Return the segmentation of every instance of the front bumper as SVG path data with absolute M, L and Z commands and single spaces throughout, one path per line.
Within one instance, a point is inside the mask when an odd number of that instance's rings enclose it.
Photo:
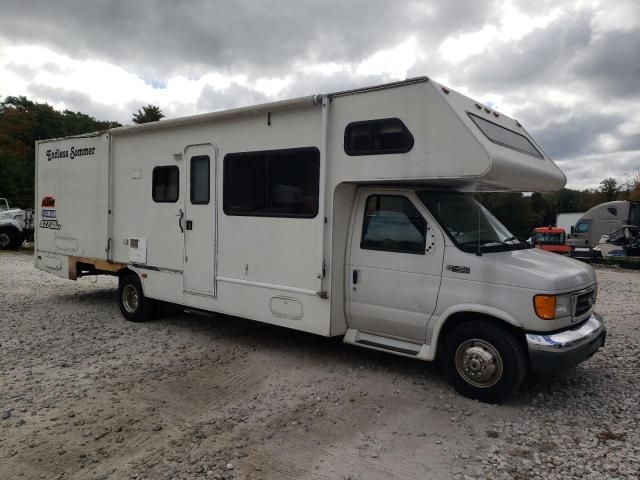
M 601 317 L 594 312 L 587 320 L 579 325 L 553 334 L 548 335 L 541 333 L 526 333 L 526 339 L 532 368 L 535 372 L 544 374 L 559 373 L 570 369 L 589 358 L 601 347 L 605 345 L 606 329 Z

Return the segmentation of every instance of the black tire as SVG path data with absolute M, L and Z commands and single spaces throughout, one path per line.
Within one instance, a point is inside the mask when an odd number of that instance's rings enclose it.
M 18 233 L 12 228 L 3 227 L 5 228 L 0 228 L 0 249 L 6 250 L 13 249 L 17 248 L 16 243 L 19 237 Z
M 497 403 L 505 399 L 517 390 L 523 382 L 527 372 L 527 362 L 524 349 L 513 333 L 506 329 L 484 321 L 470 321 L 455 327 L 445 338 L 443 348 L 443 364 L 449 380 L 456 390 L 464 396 L 484 402 Z
M 141 322 L 146 321 L 152 318 L 155 308 L 156 302 L 152 299 L 145 297 L 143 291 L 141 283 L 138 277 L 135 273 L 128 273 L 121 276 L 119 280 L 118 293 L 118 302 L 120 310 L 125 319 L 135 322 Z
M 10 248 L 15 249 L 20 249 L 20 248 L 24 242 L 24 235 L 21 233 L 15 233 L 15 237 L 13 242 Z

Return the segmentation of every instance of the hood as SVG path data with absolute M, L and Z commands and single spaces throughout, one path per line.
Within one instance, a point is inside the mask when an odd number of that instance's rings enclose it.
M 8 209 L 10 210 L 0 211 L 0 218 L 4 218 L 11 219 L 15 217 L 17 215 L 23 215 L 23 217 L 25 213 L 24 210 L 20 209 Z
M 530 289 L 542 292 L 555 292 L 559 293 L 573 291 L 592 285 L 596 282 L 595 272 L 590 266 L 582 262 L 554 253 L 538 249 L 530 249 L 491 253 L 485 253 L 481 256 L 462 252 L 454 247 L 448 249 L 446 263 L 454 261 L 463 262 L 470 267 L 470 272 L 466 277 L 471 280 Z M 444 276 L 451 276 L 460 277 L 460 274 L 452 273 L 445 269 Z M 451 257 L 459 257 L 453 250 L 466 257 L 455 259 Z

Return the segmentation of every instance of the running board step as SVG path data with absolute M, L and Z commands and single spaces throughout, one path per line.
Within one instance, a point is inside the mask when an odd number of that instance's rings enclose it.
M 423 360 L 431 360 L 430 351 L 430 346 L 423 344 L 419 344 L 368 333 L 365 333 L 355 329 L 348 329 L 343 340 L 345 343 L 376 350 L 392 353 L 398 355 L 422 359 Z

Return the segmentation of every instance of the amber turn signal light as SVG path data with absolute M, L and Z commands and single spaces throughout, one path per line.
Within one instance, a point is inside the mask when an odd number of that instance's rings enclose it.
M 556 296 L 552 295 L 536 295 L 534 298 L 534 305 L 536 313 L 540 318 L 547 320 L 552 320 L 555 318 L 556 308 Z

